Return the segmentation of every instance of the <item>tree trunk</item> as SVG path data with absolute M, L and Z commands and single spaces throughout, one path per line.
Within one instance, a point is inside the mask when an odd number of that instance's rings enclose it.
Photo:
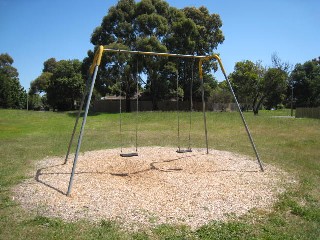
M 254 107 L 253 110 L 254 115 L 258 115 L 258 108 Z
M 159 108 L 158 107 L 158 103 L 157 99 L 155 95 L 153 95 L 152 98 L 152 107 L 153 111 L 157 111 Z
M 263 96 L 258 102 L 257 104 L 253 106 L 253 111 L 254 115 L 258 115 L 258 112 L 261 105 L 266 96 Z
M 131 100 L 129 95 L 127 94 L 126 93 L 126 98 L 125 103 L 126 101 L 126 112 L 131 112 Z

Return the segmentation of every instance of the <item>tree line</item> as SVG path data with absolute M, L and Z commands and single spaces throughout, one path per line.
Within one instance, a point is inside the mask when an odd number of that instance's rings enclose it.
M 91 36 L 91 43 L 96 46 L 103 45 L 108 48 L 115 49 L 177 53 L 195 55 L 210 55 L 216 53 L 217 47 L 224 42 L 224 36 L 221 29 L 222 23 L 219 15 L 210 13 L 206 7 L 186 7 L 182 9 L 178 9 L 171 6 L 165 1 L 159 0 L 142 0 L 138 2 L 131 0 L 119 0 L 117 4 L 109 9 L 100 26 L 95 29 Z M 109 95 L 121 95 L 127 99 L 126 110 L 130 112 L 130 99 L 137 94 L 136 86 L 138 81 L 140 99 L 152 101 L 153 109 L 157 110 L 158 101 L 174 99 L 177 95 L 183 101 L 201 101 L 201 86 L 199 81 L 197 60 L 176 58 L 135 55 L 120 53 L 109 53 L 103 55 L 101 66 L 97 78 L 94 93 L 95 99 Z M 234 87 L 235 92 L 244 110 L 252 109 L 256 115 L 262 106 L 268 109 L 283 107 L 294 101 L 294 106 L 314 107 L 320 105 L 320 59 L 314 59 L 301 64 L 297 64 L 294 68 L 288 63 L 282 62 L 277 55 L 272 55 L 272 66 L 263 66 L 261 62 L 254 62 L 247 60 L 235 63 L 234 71 L 228 76 Z M 87 57 L 82 60 L 57 60 L 53 57 L 45 61 L 41 75 L 31 82 L 30 89 L 28 96 L 30 107 L 35 109 L 46 108 L 57 110 L 71 110 L 76 108 L 86 87 L 89 67 L 93 59 L 94 51 L 89 50 Z M 25 92 L 19 84 L 17 70 L 8 75 L 4 69 L 14 61 L 8 54 L 2 54 L 0 59 L 7 59 L 7 63 L 1 63 L 0 101 L 1 107 L 23 107 L 26 96 Z M 233 101 L 229 90 L 225 81 L 219 81 L 211 74 L 217 70 L 217 63 L 213 60 L 204 64 L 204 78 L 205 100 L 217 103 L 228 103 Z M 18 92 L 15 96 L 21 100 L 21 104 L 13 103 L 3 97 L 11 95 L 4 93 L 9 91 L 5 84 L 16 85 L 10 89 L 21 89 L 12 91 Z M 12 79 L 10 84 L 8 78 Z
M 249 108 L 253 109 L 254 114 L 258 114 L 259 109 L 263 107 L 267 109 L 274 109 L 288 107 L 316 107 L 320 106 L 320 57 L 313 59 L 302 64 L 298 63 L 294 68 L 287 62 L 282 62 L 276 54 L 272 54 L 272 67 L 265 67 L 259 62 L 255 63 L 249 60 L 242 61 L 235 64 L 234 71 L 228 76 L 233 85 L 234 89 L 239 101 L 242 103 L 242 107 L 245 111 Z

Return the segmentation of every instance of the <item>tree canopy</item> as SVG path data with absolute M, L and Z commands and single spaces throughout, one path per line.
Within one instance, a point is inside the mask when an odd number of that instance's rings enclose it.
M 84 88 L 84 82 L 82 78 L 81 71 L 81 62 L 78 60 L 62 60 L 57 62 L 49 82 L 47 89 L 47 100 L 50 105 L 54 108 L 60 110 L 70 110 L 74 109 L 75 101 L 80 101 Z
M 276 55 L 272 56 L 273 66 L 268 68 L 262 66 L 261 62 L 252 63 L 254 62 L 247 60 L 235 64 L 234 72 L 231 73 L 229 77 L 233 84 L 234 90 L 243 109 L 252 108 L 254 114 L 258 114 L 259 109 L 263 104 L 267 109 L 276 108 L 278 104 L 282 104 L 283 100 L 284 100 L 287 87 L 287 81 L 288 75 L 285 68 L 286 64 L 281 63 L 281 60 Z
M 306 62 L 302 64 L 297 64 L 293 70 L 290 76 L 290 81 L 293 88 L 294 95 L 295 101 L 295 105 L 298 107 L 315 107 L 320 106 L 320 56 L 318 59 L 314 59 Z
M 183 9 L 178 9 L 170 6 L 166 1 L 160 0 L 142 0 L 136 3 L 134 0 L 119 0 L 117 4 L 109 9 L 108 13 L 103 19 L 101 25 L 95 29 L 91 37 L 91 42 L 95 45 L 104 45 L 113 48 L 117 48 L 121 47 L 133 50 L 164 52 L 201 55 L 212 54 L 225 39 L 221 30 L 222 22 L 218 14 L 210 14 L 206 7 L 194 8 L 196 7 L 187 7 Z M 102 60 L 102 65 L 106 67 L 101 70 L 97 80 L 97 90 L 103 95 L 111 92 L 109 86 L 113 89 L 112 85 L 119 85 L 119 80 L 123 81 L 122 90 L 126 96 L 131 96 L 134 92 L 134 88 L 129 85 L 135 84 L 131 76 L 143 72 L 147 78 L 147 82 L 144 86 L 145 96 L 149 96 L 153 103 L 154 109 L 157 109 L 157 101 L 169 97 L 168 93 L 178 90 L 174 88 L 177 73 L 181 84 L 181 88 L 184 93 L 189 93 L 192 72 L 196 74 L 198 65 L 189 60 L 183 59 L 163 58 L 150 56 L 140 57 L 127 55 L 123 56 L 126 60 L 126 73 L 121 73 L 122 79 L 111 76 L 116 70 L 110 71 L 110 65 L 117 66 L 121 66 L 118 54 L 108 54 L 109 56 L 104 56 Z M 204 67 L 204 74 L 207 75 L 212 69 L 212 61 L 210 66 L 207 62 Z M 86 63 L 92 61 L 93 53 L 89 50 L 88 58 L 83 61 Z M 205 81 L 214 81 L 216 80 L 205 76 Z M 196 82 L 195 89 L 199 88 L 200 84 Z M 190 94 L 184 94 L 186 100 Z M 196 94 L 196 98 L 200 98 L 200 94 Z M 135 67 L 138 63 L 139 68 Z
M 81 71 L 82 67 L 82 62 L 78 60 L 63 60 L 57 61 L 53 57 L 44 62 L 44 66 L 42 74 L 30 83 L 30 103 L 32 107 L 37 108 L 38 105 L 44 105 L 48 104 L 51 108 L 59 110 L 70 110 L 74 109 L 76 102 L 80 100 L 84 89 L 84 82 Z M 46 93 L 41 97 L 38 95 L 42 93 Z

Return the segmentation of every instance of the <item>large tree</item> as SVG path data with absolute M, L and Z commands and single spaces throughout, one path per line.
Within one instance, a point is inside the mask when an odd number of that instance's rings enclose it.
M 283 101 L 285 96 L 285 92 L 287 87 L 287 74 L 285 70 L 279 65 L 274 65 L 274 67 L 266 68 L 262 66 L 260 62 L 254 63 L 252 61 L 246 60 L 247 61 L 237 62 L 235 65 L 234 73 L 233 71 L 229 76 L 234 88 L 235 92 L 243 109 L 253 108 L 252 109 L 255 115 L 257 115 L 260 108 L 263 105 L 270 109 L 270 108 L 275 107 Z
M 314 59 L 306 62 L 302 64 L 297 64 L 290 75 L 290 79 L 293 86 L 293 89 L 295 101 L 295 107 L 315 107 L 320 106 L 320 56 L 318 59 Z
M 239 62 L 235 64 L 234 70 L 229 76 L 231 82 L 232 82 L 235 92 L 243 110 L 247 110 L 251 107 L 253 108 L 256 103 L 258 103 L 261 98 L 263 77 L 264 73 L 264 69 L 259 62 L 257 63 L 247 60 Z
M 39 110 L 44 108 L 45 109 L 49 109 L 46 96 L 47 89 L 50 82 L 50 80 L 52 76 L 52 72 L 48 72 L 44 71 L 42 74 L 30 83 L 30 87 L 28 95 L 29 99 L 28 104 L 29 109 Z
M 169 6 L 165 1 L 155 0 L 152 1 L 148 0 L 143 0 L 136 4 L 136 21 L 137 37 L 134 44 L 136 49 L 141 51 L 156 52 L 167 52 L 168 50 L 165 45 L 164 41 L 169 30 L 169 24 L 168 20 L 169 14 Z M 167 86 L 166 76 L 163 75 L 164 67 L 168 59 L 166 58 L 151 56 L 145 56 L 142 63 L 147 76 L 146 93 L 150 96 L 154 110 L 158 110 L 158 100 L 162 100 L 165 96 L 167 90 Z
M 147 79 L 146 90 L 150 95 L 152 102 L 153 110 L 158 110 L 158 100 L 163 99 L 167 90 L 166 86 L 167 82 L 165 81 L 165 77 L 161 73 L 164 69 L 165 64 L 167 59 L 162 57 L 150 56 L 144 56 L 142 63 L 144 67 L 145 72 L 147 75 Z M 167 48 L 154 36 L 150 36 L 152 37 L 147 37 L 139 39 L 137 41 L 138 48 L 143 51 L 167 52 Z
M 54 110 L 73 110 L 75 107 L 75 103 L 78 103 L 81 99 L 84 89 L 85 85 L 85 81 L 83 80 L 82 67 L 83 66 L 82 62 L 76 59 L 72 60 L 62 60 L 58 61 L 54 58 L 50 58 L 44 62 L 44 67 L 41 75 L 31 82 L 29 91 L 31 107 L 35 108 L 46 107 L 50 107 Z
M 165 52 L 188 54 L 212 54 L 219 44 L 223 42 L 224 38 L 220 29 L 222 25 L 219 15 L 210 13 L 205 7 L 178 9 L 170 6 L 166 1 L 160 0 L 143 0 L 137 3 L 132 0 L 120 0 L 117 5 L 110 8 L 107 15 L 103 19 L 101 26 L 97 27 L 93 33 L 90 41 L 95 45 L 113 45 L 115 49 L 120 44 L 131 50 L 135 50 Z M 189 60 L 155 57 L 147 56 L 149 57 L 140 58 L 127 55 L 128 75 L 132 75 L 136 74 L 136 67 L 138 58 L 141 66 L 137 71 L 146 73 L 148 82 L 145 86 L 145 93 L 149 95 L 152 100 L 154 109 L 157 109 L 157 101 L 165 98 L 169 96 L 168 91 L 172 93 L 175 79 L 168 69 L 174 65 L 178 73 L 179 79 L 181 86 L 185 92 L 189 92 L 192 74 L 192 72 L 197 73 L 197 64 Z M 118 81 L 113 76 L 107 76 L 111 73 L 107 67 L 101 70 L 97 80 L 97 90 L 103 95 L 111 91 L 109 86 L 117 83 L 109 80 Z M 102 62 L 103 66 L 110 64 L 117 66 L 121 65 L 115 56 L 112 60 L 115 62 L 107 62 L 111 58 L 104 56 Z M 212 64 L 206 62 L 204 66 L 204 74 L 207 76 L 212 68 Z M 128 87 L 124 89 L 126 96 L 133 95 L 134 87 Z M 89 50 L 88 57 L 84 62 L 87 68 L 88 63 L 92 61 L 93 53 Z M 127 86 L 134 83 L 128 77 L 124 85 Z M 195 88 L 200 88 L 199 82 L 195 86 Z M 212 80 L 206 76 L 204 80 Z M 191 94 L 184 94 L 185 97 Z
M 29 98 L 29 109 L 33 109 L 36 110 L 44 108 L 47 109 L 50 107 L 47 102 L 47 97 L 46 95 L 50 80 L 56 67 L 57 63 L 56 59 L 55 58 L 51 58 L 47 60 L 46 60 L 43 65 L 44 65 L 41 75 L 34 80 L 30 83 Z
M 47 94 L 47 100 L 49 104 L 53 109 L 62 110 L 70 110 L 74 109 L 76 101 L 80 100 L 83 93 L 84 87 L 84 83 L 81 72 L 81 65 L 82 63 L 78 60 L 62 60 L 57 62 L 52 74 L 49 80 L 48 86 L 46 90 Z
M 24 89 L 20 84 L 18 76 L 18 70 L 12 66 L 14 60 L 9 54 L 5 53 L 6 54 L 0 54 L 0 107 L 7 108 L 24 108 L 26 105 L 26 93 Z
M 288 77 L 287 72 L 280 68 L 276 68 L 272 67 L 273 68 L 268 68 L 264 76 L 263 81 L 263 95 L 261 99 L 261 104 L 263 103 L 266 108 L 270 110 L 270 109 L 275 108 L 285 100 L 287 87 L 287 79 Z
M 47 89 L 51 78 L 53 74 L 52 72 L 47 72 L 45 71 L 41 73 L 42 74 L 30 83 L 30 89 L 29 94 L 39 94 L 45 92 L 47 92 Z

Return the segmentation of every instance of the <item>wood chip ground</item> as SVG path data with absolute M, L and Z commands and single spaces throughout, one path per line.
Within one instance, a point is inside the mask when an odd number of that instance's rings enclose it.
M 75 221 L 81 219 L 87 219 L 91 221 L 114 220 L 120 223 L 123 227 L 134 229 L 153 226 L 164 223 L 173 224 L 185 224 L 194 229 L 213 220 L 223 220 L 229 215 L 239 216 L 246 213 L 252 208 L 263 209 L 270 208 L 277 198 L 278 194 L 285 190 L 284 186 L 288 178 L 286 173 L 270 165 L 265 165 L 265 172 L 260 171 L 256 159 L 224 151 L 210 150 L 208 155 L 204 149 L 195 149 L 188 153 L 176 153 L 176 149 L 163 147 L 144 147 L 139 149 L 139 155 L 135 157 L 124 158 L 119 156 L 119 149 L 92 151 L 80 154 L 78 161 L 72 189 L 71 197 L 66 196 L 73 160 L 70 158 L 67 164 L 63 165 L 64 157 L 53 157 L 47 158 L 37 163 L 31 177 L 13 189 L 15 199 L 25 208 L 47 217 L 58 217 L 68 221 Z M 123 152 L 131 150 L 123 148 Z

